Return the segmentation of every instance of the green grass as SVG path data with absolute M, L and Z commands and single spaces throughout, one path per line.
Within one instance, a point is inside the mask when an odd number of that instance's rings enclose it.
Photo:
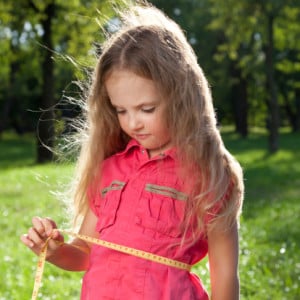
M 300 298 L 300 231 L 299 227 L 300 205 L 300 135 L 282 132 L 280 139 L 280 151 L 270 156 L 267 151 L 267 138 L 265 133 L 259 130 L 252 130 L 248 139 L 241 139 L 225 127 L 223 134 L 226 145 L 242 164 L 245 175 L 246 192 L 240 232 L 240 274 L 242 299 L 269 300 L 295 300 Z M 51 192 L 56 190 L 72 175 L 72 166 L 53 164 L 36 165 L 34 162 L 35 146 L 31 136 L 17 137 L 7 132 L 0 140 L 0 226 L 2 233 L 0 248 L 1 262 L 0 300 L 9 299 L 29 299 L 32 291 L 37 258 L 19 242 L 19 236 L 27 231 L 32 215 L 52 216 L 60 225 L 67 221 L 68 217 L 62 205 Z M 65 272 L 46 263 L 43 282 L 40 292 L 40 299 L 79 299 L 82 273 Z M 206 286 L 210 285 L 206 259 L 193 269 L 203 280 Z
M 228 147 L 235 155 L 244 167 L 246 191 L 241 228 L 241 248 L 240 265 L 241 287 L 243 299 L 299 299 L 300 287 L 299 283 L 300 273 L 299 248 L 300 234 L 299 225 L 300 207 L 299 203 L 300 189 L 300 134 L 293 134 L 283 131 L 280 138 L 280 151 L 271 156 L 267 151 L 267 139 L 264 133 L 254 132 L 247 140 L 240 140 L 232 133 L 224 133 L 224 138 Z
M 57 199 L 52 192 L 57 190 L 71 175 L 72 171 L 72 167 L 67 165 L 58 165 L 52 164 L 36 165 L 34 161 L 35 145 L 31 136 L 26 136 L 19 138 L 9 134 L 5 134 L 0 141 L 0 151 L 1 155 L 0 166 L 0 199 L 1 203 L 0 218 L 0 226 L 2 233 L 2 241 L 0 244 L 0 254 L 2 258 L 0 262 L 1 275 L 0 288 L 0 300 L 14 299 L 19 300 L 26 299 L 30 299 L 32 291 L 37 260 L 33 254 L 18 241 L 21 234 L 26 233 L 31 223 L 32 216 L 50 216 L 56 219 L 59 224 L 63 224 L 68 221 L 65 208 Z M 81 274 L 62 271 L 47 263 L 45 269 L 43 283 L 40 293 L 40 299 L 79 299 Z

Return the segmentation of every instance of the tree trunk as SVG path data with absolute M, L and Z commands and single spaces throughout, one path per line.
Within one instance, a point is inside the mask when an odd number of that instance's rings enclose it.
M 268 36 L 267 35 L 268 42 L 265 50 L 266 60 L 267 89 L 268 97 L 269 97 L 267 102 L 269 110 L 268 120 L 269 138 L 269 149 L 271 153 L 276 152 L 279 148 L 279 107 L 278 103 L 276 85 L 274 77 L 274 65 L 273 56 L 274 40 L 273 42 L 274 36 L 273 28 L 274 22 L 274 17 L 271 15 L 268 16 L 267 32 Z
M 300 120 L 300 99 L 298 98 L 297 97 L 297 92 L 295 92 L 295 98 L 294 100 L 295 104 L 295 108 L 290 102 L 288 98 L 287 92 L 283 91 L 282 92 L 283 96 L 284 104 L 285 111 L 290 125 L 292 129 L 292 132 L 296 132 L 299 130 Z
M 0 128 L 0 134 L 8 127 L 11 120 L 11 113 L 13 109 L 13 108 L 17 106 L 17 101 L 16 94 L 15 92 L 17 88 L 16 83 L 16 76 L 19 70 L 20 66 L 19 61 L 17 60 L 13 60 L 10 64 L 8 92 L 3 105 L 1 113 Z M 11 42 L 10 46 L 10 50 L 14 55 L 15 56 L 17 51 Z
M 37 138 L 37 162 L 44 162 L 52 160 L 53 156 L 53 151 L 52 151 L 54 139 L 54 107 L 55 103 L 54 96 L 54 81 L 52 53 L 51 50 L 53 49 L 52 40 L 52 21 L 54 17 L 55 11 L 55 6 L 54 2 L 50 2 L 47 6 L 45 10 L 45 19 L 42 20 L 42 25 L 44 30 L 44 34 L 42 39 L 42 43 L 46 50 L 42 65 L 42 76 L 43 80 L 42 85 L 41 103 L 42 114 L 39 121 L 38 125 Z
M 247 137 L 248 133 L 248 107 L 247 86 L 247 82 L 242 76 L 240 68 L 232 61 L 231 68 L 231 75 L 234 79 L 234 83 L 231 88 L 232 94 L 233 111 L 236 131 L 238 133 L 243 137 Z
M 295 119 L 295 126 L 294 131 L 296 132 L 300 131 L 300 88 L 296 88 L 295 93 L 295 104 L 296 108 Z

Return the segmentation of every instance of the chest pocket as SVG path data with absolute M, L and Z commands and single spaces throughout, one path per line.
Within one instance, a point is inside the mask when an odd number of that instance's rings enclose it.
M 182 232 L 180 228 L 180 224 L 183 218 L 185 206 L 188 196 L 188 195 L 174 188 L 167 185 L 158 185 L 149 183 L 145 185 L 136 213 L 136 224 L 150 230 L 153 233 L 158 232 L 164 236 L 179 237 Z
M 100 233 L 102 230 L 111 226 L 115 223 L 117 211 L 120 203 L 122 192 L 126 184 L 125 182 L 114 180 L 109 186 L 105 187 L 101 190 L 101 197 L 99 211 L 99 217 L 96 229 Z

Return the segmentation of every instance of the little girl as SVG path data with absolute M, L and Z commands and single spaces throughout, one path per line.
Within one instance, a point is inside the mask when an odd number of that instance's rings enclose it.
M 164 257 L 176 263 L 170 266 L 131 254 L 127 254 L 75 238 L 70 243 L 63 243 L 64 239 L 53 220 L 46 218 L 33 217 L 33 225 L 26 234 L 21 237 L 22 242 L 36 254 L 40 252 L 47 237 L 52 236 L 48 246 L 47 261 L 67 270 L 85 272 L 80 299 L 181 300 L 201 300 L 210 299 L 199 278 L 189 271 L 189 267 L 197 263 L 208 254 L 211 280 L 211 300 L 239 300 L 238 257 L 238 218 L 243 198 L 243 180 L 240 166 L 224 147 L 217 126 L 209 87 L 193 51 L 179 27 L 156 8 L 149 6 L 133 6 L 122 18 L 122 28 L 112 35 L 102 48 L 102 52 L 97 64 L 86 105 L 86 121 L 83 131 L 84 140 L 81 145 L 81 151 L 78 161 L 74 201 L 75 207 L 75 219 L 80 221 L 79 233 L 124 247 L 132 248 Z M 187 268 L 177 267 L 180 263 Z

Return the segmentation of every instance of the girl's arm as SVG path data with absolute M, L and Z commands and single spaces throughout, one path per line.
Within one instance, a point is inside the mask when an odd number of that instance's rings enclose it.
M 64 237 L 57 231 L 52 231 L 57 228 L 57 227 L 54 221 L 48 218 L 44 218 L 34 217 L 32 220 L 33 227 L 29 229 L 28 234 L 21 236 L 21 241 L 36 254 L 39 255 L 46 239 L 51 235 L 52 237 L 48 244 L 47 261 L 63 269 L 71 271 L 82 271 L 87 270 L 89 263 L 89 259 L 90 245 L 82 240 L 76 238 L 68 243 L 63 243 Z M 89 210 L 83 220 L 79 233 L 85 235 L 98 238 L 98 234 L 95 230 L 97 218 L 91 210 Z
M 239 300 L 239 287 L 238 264 L 239 247 L 238 246 L 238 234 L 237 223 L 230 230 L 224 231 L 215 229 L 208 233 L 208 250 L 210 270 L 211 286 L 211 300 Z

